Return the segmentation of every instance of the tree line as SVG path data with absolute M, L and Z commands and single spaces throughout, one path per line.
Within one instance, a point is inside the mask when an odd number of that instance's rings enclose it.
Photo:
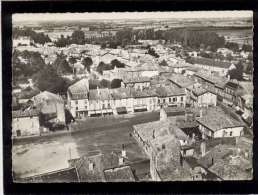
M 14 28 L 13 29 L 12 34 L 13 38 L 17 38 L 21 36 L 26 36 L 31 38 L 34 42 L 35 43 L 44 44 L 48 42 L 51 42 L 51 40 L 48 35 L 46 35 L 43 33 L 38 33 L 34 31 L 30 28 L 21 29 L 16 27 Z

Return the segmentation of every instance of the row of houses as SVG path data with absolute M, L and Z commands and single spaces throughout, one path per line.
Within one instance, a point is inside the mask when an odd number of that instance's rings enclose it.
M 74 117 L 80 117 L 115 114 L 128 113 L 147 111 L 154 111 L 159 109 L 161 104 L 170 107 L 185 107 L 186 103 L 186 97 L 185 90 L 177 87 L 169 86 L 162 86 L 158 87 L 150 86 L 143 88 L 135 89 L 134 87 L 128 86 L 120 88 L 112 89 L 105 88 L 101 89 L 98 88 L 93 90 L 89 90 L 89 83 L 87 79 L 83 79 L 68 88 L 67 96 L 68 102 L 68 107 Z

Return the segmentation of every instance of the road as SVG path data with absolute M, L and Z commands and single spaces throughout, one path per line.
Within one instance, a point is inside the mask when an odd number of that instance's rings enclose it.
M 34 175 L 65 168 L 68 167 L 67 161 L 71 158 L 77 158 L 84 155 L 93 155 L 99 153 L 109 153 L 111 152 L 120 153 L 124 144 L 129 160 L 134 162 L 148 159 L 141 147 L 139 147 L 135 139 L 129 135 L 132 133 L 132 126 L 136 124 L 159 120 L 159 112 L 153 112 L 149 113 L 138 113 L 134 115 L 127 115 L 109 118 L 106 117 L 102 118 L 88 119 L 85 121 L 78 122 L 77 126 L 79 126 L 79 131 L 62 134 L 54 134 L 50 136 L 38 137 L 33 137 L 14 141 L 12 157 L 13 157 L 13 166 L 16 175 L 22 177 Z

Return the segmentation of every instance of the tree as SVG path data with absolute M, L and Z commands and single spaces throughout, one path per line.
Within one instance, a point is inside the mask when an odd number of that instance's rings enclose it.
M 231 70 L 229 70 L 228 74 L 229 74 L 231 79 L 242 80 L 243 78 L 243 72 L 244 68 L 242 62 L 238 62 L 240 63 L 236 64 L 236 68 Z
M 17 28 L 13 28 L 12 34 L 13 38 L 17 38 L 21 36 L 26 36 L 31 38 L 35 43 L 44 44 L 47 42 L 51 42 L 51 40 L 48 36 L 43 33 L 37 33 L 30 28 L 21 29 Z
M 247 52 L 252 52 L 252 46 L 250 45 L 245 44 L 242 46 L 242 50 L 246 51 Z
M 239 51 L 239 45 L 237 43 L 231 42 L 229 42 L 225 44 L 225 47 L 235 52 L 238 51 Z
M 233 56 L 229 53 L 226 55 L 226 59 L 229 61 L 232 61 L 233 60 Z
M 53 63 L 52 65 L 54 66 L 56 70 L 58 75 L 68 74 L 73 73 L 73 70 L 70 66 L 66 59 L 66 57 L 62 54 L 60 55 L 58 55 L 56 59 Z
M 102 79 L 100 82 L 100 88 L 110 88 L 110 81 L 106 80 L 107 79 Z
M 167 62 L 164 60 L 162 60 L 159 65 L 162 66 L 168 66 Z
M 98 73 L 103 74 L 103 70 L 112 70 L 113 69 L 111 65 L 107 64 L 105 64 L 105 63 L 101 61 L 98 66 L 97 68 L 97 72 L 100 72 Z
M 30 77 L 34 74 L 36 73 L 43 68 L 44 68 L 45 64 L 44 60 L 43 59 L 40 54 L 41 53 L 29 51 L 26 50 L 21 52 L 14 50 L 12 58 L 13 73 L 14 79 L 15 80 L 19 79 L 21 77 L 29 78 Z M 21 59 L 24 59 L 24 62 L 21 61 Z
M 80 44 L 80 45 L 85 43 L 85 35 L 83 31 L 79 30 L 75 30 L 72 34 L 71 39 L 72 39 L 72 43 L 76 44 Z
M 149 48 L 147 53 L 150 55 L 154 56 L 155 58 L 159 58 L 159 55 L 157 54 L 153 48 Z
M 49 91 L 53 93 L 66 93 L 68 87 L 67 83 L 68 84 L 67 80 L 61 77 L 57 74 L 56 70 L 53 66 L 49 66 L 44 68 L 37 74 L 35 75 L 33 79 L 36 85 L 41 91 L 45 91 L 45 90 Z
M 55 42 L 55 45 L 58 47 L 65 47 L 70 44 L 70 38 L 69 37 L 65 38 L 62 34 L 59 39 Z
M 111 61 L 111 66 L 113 70 L 114 68 L 115 67 L 120 68 L 124 68 L 125 66 L 125 64 L 120 62 L 119 60 L 115 59 Z
M 122 80 L 120 79 L 113 79 L 111 82 L 111 88 L 120 88 L 121 86 L 121 84 Z
M 92 59 L 89 57 L 87 57 L 83 59 L 82 63 L 87 70 L 89 72 L 90 72 L 90 68 L 93 63 Z
M 75 74 L 75 69 L 74 65 L 77 61 L 76 58 L 75 58 L 72 56 L 70 56 L 69 59 L 69 63 L 72 64 L 73 68 L 73 74 Z

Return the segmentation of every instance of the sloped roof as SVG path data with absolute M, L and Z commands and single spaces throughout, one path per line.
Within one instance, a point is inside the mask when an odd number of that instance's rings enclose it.
M 105 170 L 104 172 L 105 178 L 107 182 L 131 182 L 135 181 L 135 178 L 130 167 L 131 166 L 126 166 L 122 167 L 118 167 L 111 169 Z
M 24 178 L 23 177 L 22 181 L 27 182 L 31 182 L 36 183 L 41 182 L 50 183 L 55 182 L 59 183 L 64 182 L 66 183 L 71 182 L 79 182 L 77 172 L 75 168 L 66 168 L 68 169 L 64 169 L 47 173 L 30 177 Z
M 199 64 L 204 65 L 217 67 L 221 68 L 225 68 L 228 69 L 231 65 L 231 63 L 230 62 L 218 61 L 213 59 L 200 57 L 192 57 L 189 59 L 189 63 L 190 62 L 194 64 Z
M 148 77 L 136 76 L 132 76 L 128 74 L 124 74 L 123 78 L 122 79 L 124 83 L 137 83 L 150 82 L 150 78 Z
M 104 88 L 102 89 L 94 89 L 89 91 L 89 99 L 92 100 L 111 100 L 112 98 L 110 91 L 108 88 Z
M 130 88 L 118 88 L 114 89 L 110 89 L 111 95 L 113 100 L 114 99 L 123 99 L 130 98 L 132 97 L 131 90 Z
M 159 148 L 160 150 L 162 144 L 169 144 L 170 142 L 177 143 L 176 145 L 179 146 L 178 140 L 187 140 L 188 138 L 186 134 L 180 129 L 175 125 L 175 120 L 173 123 L 174 118 L 170 117 L 165 120 L 161 121 L 157 121 L 140 124 L 135 125 L 133 126 L 135 130 L 139 135 L 142 139 L 145 142 L 153 147 L 153 149 L 159 151 Z
M 204 112 L 202 118 L 198 118 L 197 121 L 201 124 L 208 128 L 212 131 L 214 132 L 225 128 L 240 127 L 244 127 L 244 125 L 242 122 L 238 121 L 232 117 L 226 114 L 221 108 L 217 107 L 213 108 L 210 108 L 205 111 L 207 112 Z
M 177 95 L 184 95 L 185 93 L 184 89 L 174 86 L 160 86 L 162 87 L 157 87 L 156 90 L 157 95 L 160 97 L 176 96 Z
M 166 75 L 166 76 L 171 82 L 175 83 L 179 86 L 183 88 L 185 88 L 194 84 L 195 83 L 196 83 L 192 78 L 188 77 L 185 76 L 181 74 L 171 73 L 169 74 Z
M 35 102 L 36 103 L 40 103 L 46 101 L 51 102 L 49 101 L 54 102 L 63 102 L 62 98 L 60 97 L 62 96 L 59 96 L 53 93 L 47 91 L 43 91 L 45 92 L 42 92 L 33 97 L 33 99 Z
M 171 161 L 167 167 L 167 165 L 157 170 L 160 178 L 161 178 L 162 181 L 188 181 L 192 180 L 192 178 L 190 170 L 177 164 L 172 161 L 172 163 Z
M 117 154 L 113 152 L 106 154 L 99 154 L 92 156 L 83 156 L 71 163 L 77 169 L 80 180 L 80 181 L 85 182 L 96 182 L 115 181 L 133 181 L 134 177 L 132 173 L 131 171 L 130 173 L 130 167 L 125 165 L 121 166 L 119 166 L 119 154 Z M 89 170 L 89 164 L 93 162 L 93 170 Z
M 12 111 L 12 117 L 15 118 L 27 117 L 31 117 L 38 116 L 40 112 L 38 109 L 32 109 L 23 111 L 22 110 Z
M 84 78 L 80 80 L 74 84 L 69 87 L 68 90 L 73 94 L 83 93 L 87 93 L 89 90 L 89 84 L 88 79 Z

